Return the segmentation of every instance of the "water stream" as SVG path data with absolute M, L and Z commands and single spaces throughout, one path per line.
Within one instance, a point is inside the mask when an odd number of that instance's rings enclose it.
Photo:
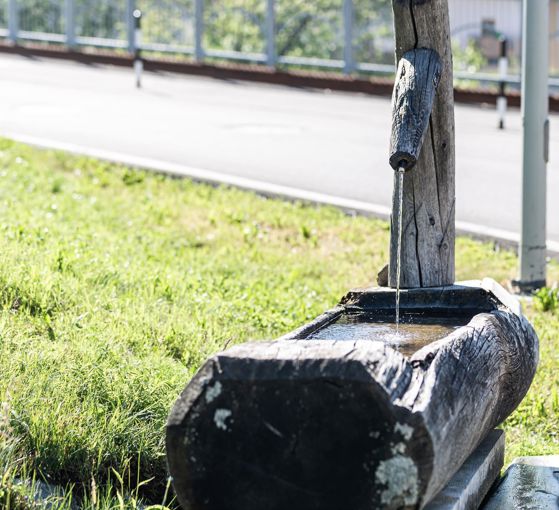
M 400 313 L 400 291 L 401 269 L 401 259 L 402 237 L 403 213 L 402 214 L 403 204 L 403 185 L 405 172 L 404 168 L 400 167 L 395 175 L 399 199 L 398 200 L 398 232 L 397 255 L 396 278 L 396 317 L 395 321 L 396 325 L 396 334 L 399 335 Z
M 468 315 L 442 316 L 433 309 L 433 313 L 427 312 L 415 312 L 400 308 L 401 280 L 401 260 L 403 225 L 403 189 L 405 169 L 401 166 L 395 173 L 395 191 L 398 195 L 396 216 L 397 234 L 396 273 L 396 295 L 395 314 L 385 312 L 351 312 L 343 314 L 331 323 L 311 334 L 308 339 L 356 341 L 354 340 L 368 340 L 380 342 L 395 348 L 405 356 L 411 356 L 421 348 L 448 335 L 457 329 L 467 324 L 472 317 Z

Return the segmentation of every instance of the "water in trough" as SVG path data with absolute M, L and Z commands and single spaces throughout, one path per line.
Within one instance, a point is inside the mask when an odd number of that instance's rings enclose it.
M 403 314 L 398 325 L 394 320 L 394 316 L 381 317 L 366 313 L 353 313 L 342 315 L 335 321 L 310 335 L 308 339 L 327 340 L 343 340 L 347 341 L 366 340 L 382 342 L 398 350 L 404 355 L 409 357 L 424 346 L 441 339 L 468 323 L 471 317 L 429 317 L 407 314 Z

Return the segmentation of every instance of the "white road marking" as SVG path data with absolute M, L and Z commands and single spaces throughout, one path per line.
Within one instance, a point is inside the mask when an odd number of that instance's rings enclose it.
M 2 136 L 24 143 L 38 147 L 59 150 L 147 170 L 151 170 L 175 176 L 181 176 L 204 182 L 215 184 L 223 184 L 251 191 L 268 196 L 297 200 L 336 207 L 345 211 L 377 217 L 384 219 L 389 219 L 391 211 L 388 207 L 351 199 L 271 183 L 222 173 L 186 165 L 111 151 L 43 138 L 25 135 L 12 132 L 2 132 Z M 506 246 L 517 246 L 520 238 L 519 234 L 505 230 L 484 226 L 462 221 L 456 221 L 456 232 L 485 240 L 495 241 Z M 559 242 L 547 240 L 547 246 L 549 254 L 555 256 L 559 256 Z

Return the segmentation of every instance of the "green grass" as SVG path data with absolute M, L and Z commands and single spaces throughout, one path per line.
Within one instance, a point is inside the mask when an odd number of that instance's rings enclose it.
M 133 508 L 139 499 L 173 505 L 165 495 L 168 487 L 164 455 L 164 426 L 169 407 L 206 357 L 227 346 L 252 339 L 275 338 L 333 306 L 350 287 L 370 285 L 386 261 L 389 229 L 385 222 L 346 215 L 335 209 L 265 199 L 250 193 L 192 183 L 52 151 L 42 151 L 0 139 L 0 506 L 18 509 L 34 508 L 22 487 L 14 484 L 16 479 L 38 478 L 73 488 L 74 498 L 83 497 L 83 509 Z M 542 340 L 542 361 L 536 382 L 520 409 L 507 421 L 508 458 L 521 454 L 549 453 L 557 449 L 559 399 L 556 365 L 559 348 L 559 317 L 556 311 L 529 311 Z M 517 261 L 515 255 L 469 239 L 458 239 L 457 279 L 490 276 L 502 282 L 515 275 Z M 549 266 L 552 279 L 557 280 L 558 266 Z M 66 508 L 68 501 L 60 501 L 59 508 Z

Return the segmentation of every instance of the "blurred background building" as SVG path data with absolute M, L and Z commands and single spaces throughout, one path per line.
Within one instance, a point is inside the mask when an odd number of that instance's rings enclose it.
M 463 51 L 470 45 L 474 45 L 489 65 L 496 64 L 499 57 L 499 51 L 498 36 L 503 35 L 508 39 L 508 55 L 513 64 L 517 69 L 521 56 L 522 26 L 522 0 L 449 0 L 451 20 L 451 30 L 453 39 Z M 559 0 L 551 0 L 549 18 L 550 46 L 550 70 L 555 74 L 559 69 Z

